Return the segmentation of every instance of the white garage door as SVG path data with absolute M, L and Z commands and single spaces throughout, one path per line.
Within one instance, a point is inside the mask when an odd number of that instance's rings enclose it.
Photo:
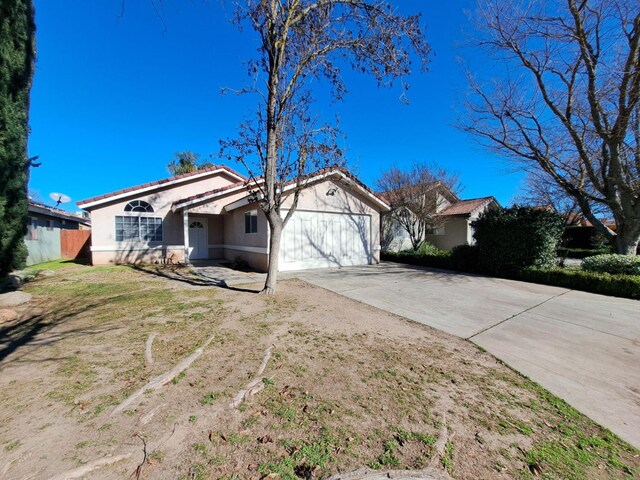
M 301 211 L 296 211 L 287 224 L 282 237 L 279 260 L 279 271 L 361 265 L 370 264 L 372 258 L 371 245 L 370 215 L 327 213 Z

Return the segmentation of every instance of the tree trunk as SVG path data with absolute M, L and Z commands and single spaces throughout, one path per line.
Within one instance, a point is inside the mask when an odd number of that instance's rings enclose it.
M 276 290 L 277 280 L 279 253 L 283 227 L 283 222 L 278 212 L 272 211 L 267 216 L 270 228 L 268 272 L 264 287 L 261 293 L 269 295 L 275 294 Z
M 629 232 L 625 229 L 621 229 L 619 233 L 616 236 L 614 246 L 615 244 L 616 253 L 626 255 L 636 255 L 640 238 L 640 232 L 634 231 Z

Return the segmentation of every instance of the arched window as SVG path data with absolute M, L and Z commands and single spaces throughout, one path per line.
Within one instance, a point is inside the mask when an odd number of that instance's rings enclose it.
M 115 217 L 115 233 L 116 241 L 121 242 L 160 242 L 163 240 L 162 223 L 162 218 L 149 215 L 144 215 L 153 213 L 154 209 L 148 202 L 141 200 L 133 200 L 124 207 L 124 211 L 128 213 L 133 213 L 138 215 L 118 216 Z
M 189 226 L 189 228 L 201 229 L 205 227 L 204 226 L 201 222 L 197 221 L 193 221 Z
M 153 208 L 150 204 L 145 201 L 139 200 L 135 200 L 130 202 L 125 206 L 124 211 L 127 212 L 153 213 L 154 212 Z

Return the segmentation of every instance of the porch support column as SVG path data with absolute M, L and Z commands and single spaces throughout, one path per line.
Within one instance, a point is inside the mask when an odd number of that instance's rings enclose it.
M 189 230 L 188 209 L 184 207 L 183 212 L 183 225 L 184 247 L 184 260 L 185 264 L 189 264 Z

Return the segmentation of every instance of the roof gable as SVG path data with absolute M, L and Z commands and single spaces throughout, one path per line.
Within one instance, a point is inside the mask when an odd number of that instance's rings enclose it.
M 255 188 L 264 182 L 264 178 L 259 178 L 255 180 L 246 180 L 213 190 L 188 197 L 174 202 L 172 206 L 173 211 L 196 204 L 208 201 L 225 195 L 232 192 L 246 190 L 247 194 L 245 197 L 231 203 L 224 208 L 227 212 L 256 201 L 260 198 L 260 194 L 256 195 Z M 349 183 L 357 193 L 370 200 L 383 210 L 389 210 L 389 207 L 383 199 L 345 168 L 337 166 L 331 166 L 319 170 L 303 177 L 300 181 L 303 188 L 307 187 L 331 177 L 339 177 Z M 297 180 L 291 180 L 285 184 L 284 191 L 293 190 L 297 184 Z
M 489 206 L 493 202 L 497 207 L 499 204 L 493 196 L 492 196 L 473 199 L 462 200 L 455 203 L 443 210 L 439 215 L 446 216 L 457 216 L 461 215 L 465 216 L 469 216 Z
M 243 182 L 247 180 L 244 176 L 224 165 L 216 165 L 192 172 L 151 182 L 123 189 L 90 198 L 77 202 L 78 206 L 88 210 L 105 203 L 137 194 L 150 192 L 173 185 L 185 183 L 194 180 L 224 174 L 238 181 Z

